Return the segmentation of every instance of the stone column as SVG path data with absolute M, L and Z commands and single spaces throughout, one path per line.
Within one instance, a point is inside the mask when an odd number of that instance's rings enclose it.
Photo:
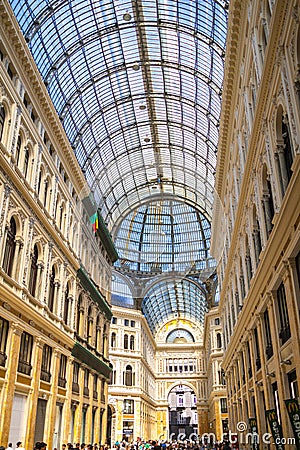
M 34 437 L 36 421 L 37 407 L 38 400 L 39 396 L 39 390 L 41 367 L 42 361 L 42 357 L 44 342 L 39 338 L 37 338 L 35 348 L 35 356 L 33 360 L 33 370 L 31 386 L 31 391 L 28 404 L 27 432 L 26 435 L 25 448 L 28 449 L 34 448 Z
M 37 266 L 37 273 L 36 288 L 35 297 L 42 303 L 44 299 L 43 300 L 42 283 L 42 278 L 44 266 L 42 262 L 39 262 Z
M 281 359 L 280 350 L 280 346 L 278 336 L 278 332 L 276 324 L 275 315 L 274 304 L 276 300 L 277 303 L 277 293 L 273 291 L 270 293 L 272 300 L 269 304 L 268 308 L 269 314 L 270 328 L 273 347 L 274 357 L 274 362 L 276 378 L 277 383 L 278 391 L 279 402 L 281 406 L 281 421 L 283 436 L 288 436 L 289 430 L 289 421 L 287 417 L 287 413 L 285 411 L 285 405 L 284 400 L 286 397 L 284 390 L 284 388 L 282 368 L 280 364 Z M 271 408 L 274 406 L 273 398 L 270 404 Z
M 16 281 L 20 281 L 20 274 L 21 256 L 21 252 L 24 244 L 23 243 L 21 239 L 17 239 L 16 242 L 16 244 L 15 253 L 13 266 L 12 273 L 11 277 L 15 279 Z
M 83 399 L 84 374 L 84 371 L 82 366 L 80 366 L 79 371 L 79 386 L 80 390 L 79 397 L 79 403 L 75 414 L 74 435 L 74 441 L 77 442 L 81 442 L 81 437 L 82 417 L 82 411 L 84 402 Z
M 121 399 L 117 399 L 116 404 L 116 422 L 115 437 L 116 441 L 122 442 L 123 432 L 122 434 L 123 428 L 123 400 Z
M 269 235 L 272 230 L 272 221 L 270 205 L 269 200 L 270 196 L 269 193 L 265 193 L 264 191 L 263 196 L 263 206 L 265 217 L 266 226 L 267 236 Z
M 285 191 L 286 191 L 289 181 L 286 165 L 285 156 L 284 151 L 285 153 L 285 146 L 281 144 L 278 144 L 277 146 L 277 150 L 279 161 L 280 177 L 282 181 L 282 187 L 283 191 L 282 194 L 283 196 Z
M 89 377 L 89 381 L 88 385 L 89 391 L 89 398 L 88 398 L 86 403 L 88 403 L 89 407 L 87 408 L 86 419 L 86 424 L 85 431 L 86 429 L 85 436 L 85 442 L 87 442 L 91 443 L 92 427 L 92 417 L 93 411 L 92 407 L 93 403 L 93 376 L 90 372 Z
M 7 215 L 9 207 L 9 200 L 12 189 L 10 185 L 6 183 L 4 187 L 3 194 L 0 205 L 0 209 L 1 213 L 0 218 L 0 252 L 1 250 L 0 257 L 1 257 L 0 261 L 2 262 L 4 249 L 5 249 L 4 240 L 6 237 L 5 227 L 6 225 Z
M 8 363 L 6 377 L 2 391 L 2 409 L 0 417 L 0 440 L 1 444 L 7 447 L 9 435 L 11 418 L 13 403 L 18 364 L 20 345 L 22 330 L 19 324 L 15 323 L 12 323 L 11 326 L 12 331 L 11 336 L 11 342 L 9 352 L 10 357 Z
M 55 425 L 56 413 L 56 405 L 58 386 L 58 379 L 60 363 L 60 354 L 59 350 L 55 348 L 53 352 L 53 359 L 52 366 L 53 368 L 51 384 L 51 392 L 50 397 L 48 403 L 47 417 L 46 418 L 47 427 L 45 427 L 44 435 L 49 448 L 50 450 L 52 447 Z
M 258 429 L 260 432 L 261 428 L 261 420 L 259 412 L 259 405 L 258 390 L 259 388 L 255 382 L 255 373 L 257 369 L 256 366 L 256 359 L 254 345 L 254 332 L 251 328 L 249 336 L 250 351 L 252 363 L 253 378 L 254 382 L 253 385 L 254 391 L 254 395 L 256 411 L 254 411 L 255 417 L 256 415 Z
M 65 442 L 69 442 L 71 437 L 70 434 L 71 415 L 72 397 L 72 391 L 73 369 L 73 364 L 74 358 L 73 356 L 69 356 L 67 362 L 67 376 L 66 374 L 67 382 L 67 388 L 66 399 L 64 407 L 64 427 L 62 435 L 62 441 Z

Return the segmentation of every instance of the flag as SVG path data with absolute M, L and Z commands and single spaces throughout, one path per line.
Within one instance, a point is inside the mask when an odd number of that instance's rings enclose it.
M 89 220 L 92 225 L 94 232 L 96 232 L 98 228 L 99 224 L 98 219 L 98 213 L 96 212 L 91 216 L 90 215 Z

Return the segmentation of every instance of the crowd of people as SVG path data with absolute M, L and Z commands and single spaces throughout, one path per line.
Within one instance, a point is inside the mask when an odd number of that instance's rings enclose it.
M 116 442 L 112 445 L 104 444 L 105 445 L 79 443 L 73 444 L 72 443 L 62 444 L 61 449 L 54 448 L 53 450 L 231 450 L 230 442 L 211 443 L 213 442 L 173 441 L 166 441 L 150 440 L 144 441 L 140 440 L 130 443 L 124 440 L 120 442 Z M 44 442 L 36 442 L 34 450 L 47 450 L 47 444 Z M 15 450 L 25 450 L 21 441 L 16 443 Z M 0 446 L 0 450 L 13 450 L 13 446 L 10 442 L 7 448 Z

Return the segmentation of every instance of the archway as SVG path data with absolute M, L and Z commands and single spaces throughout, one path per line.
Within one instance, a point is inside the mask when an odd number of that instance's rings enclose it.
M 106 442 L 109 448 L 116 442 L 114 442 L 115 432 L 115 409 L 112 405 L 108 404 L 107 409 L 107 421 L 106 438 Z
M 183 440 L 187 439 L 194 440 L 198 437 L 198 429 L 197 400 L 195 393 L 192 388 L 186 385 L 178 384 L 169 391 L 168 398 L 169 424 L 169 434 L 170 440 Z

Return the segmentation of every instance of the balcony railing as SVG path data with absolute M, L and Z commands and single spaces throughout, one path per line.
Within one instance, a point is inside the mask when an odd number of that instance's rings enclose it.
M 20 361 L 19 359 L 18 368 L 18 372 L 28 375 L 32 374 L 31 373 L 32 368 L 31 364 L 28 363 L 24 361 Z

